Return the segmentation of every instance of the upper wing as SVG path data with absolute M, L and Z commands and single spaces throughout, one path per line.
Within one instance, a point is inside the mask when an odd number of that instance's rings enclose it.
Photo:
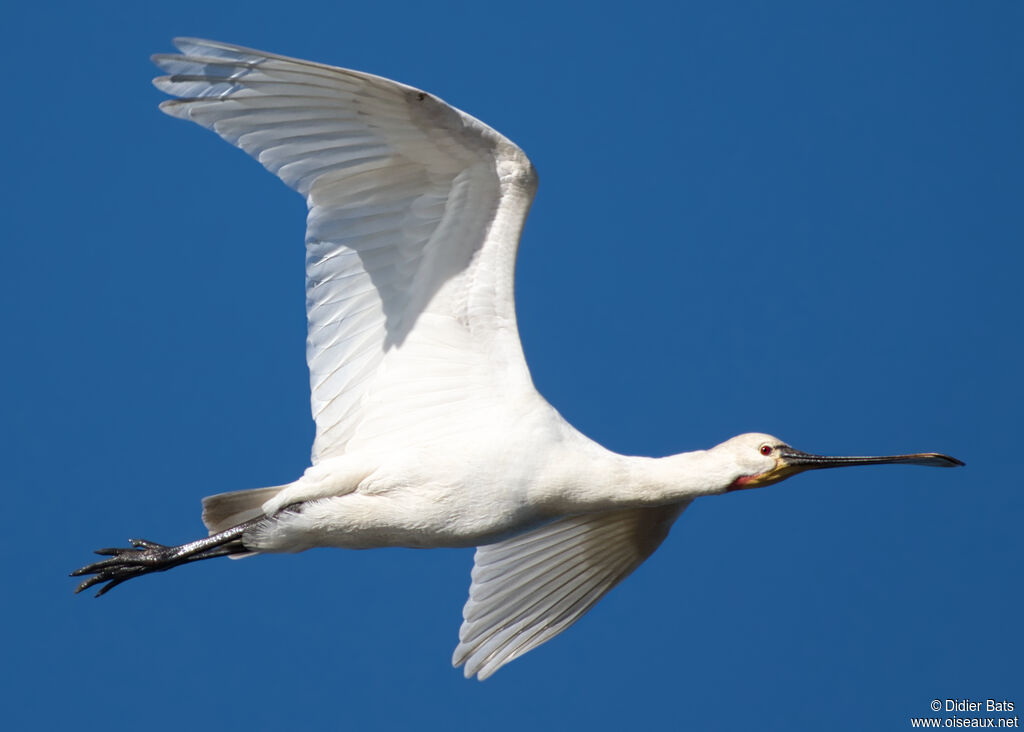
M 498 543 L 477 548 L 469 598 L 463 610 L 464 619 L 453 658 L 453 666 L 465 665 L 465 676 L 485 679 L 507 663 L 552 638 L 573 624 L 610 590 L 639 566 L 664 541 L 670 527 L 690 502 L 660 507 L 622 510 L 568 517 Z
M 307 351 L 316 433 L 313 462 L 341 452 L 372 421 L 372 432 L 392 429 L 391 411 L 414 409 L 416 404 L 396 404 L 396 378 L 413 367 L 386 369 L 383 362 L 406 345 L 415 356 L 417 378 L 433 377 L 430 387 L 438 394 L 480 375 L 481 360 L 513 377 L 529 379 L 516 328 L 513 293 L 513 271 L 519 235 L 537 184 L 533 168 L 519 148 L 490 128 L 428 93 L 376 76 L 205 40 L 175 39 L 181 55 L 156 55 L 153 62 L 170 75 L 154 79 L 156 87 L 179 98 L 160 105 L 167 114 L 196 122 L 249 153 L 308 200 L 306 251 L 308 336 Z M 414 348 L 410 336 L 426 312 L 433 316 Z M 440 398 L 419 401 L 439 406 Z M 482 393 L 495 384 L 479 385 Z

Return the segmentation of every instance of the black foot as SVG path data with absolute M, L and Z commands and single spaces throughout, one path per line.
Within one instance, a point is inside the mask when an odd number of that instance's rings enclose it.
M 247 552 L 241 540 L 245 531 L 265 521 L 265 517 L 257 517 L 205 538 L 176 546 L 168 546 L 140 539 L 131 539 L 129 548 L 103 548 L 94 553 L 110 558 L 87 565 L 73 572 L 70 576 L 94 575 L 81 583 L 76 589 L 76 593 L 102 583 L 106 583 L 95 595 L 99 597 L 126 580 L 151 573 L 164 571 L 186 563 Z
M 164 571 L 182 563 L 176 547 L 171 547 L 140 539 L 131 539 L 129 548 L 105 548 L 94 552 L 110 558 L 93 563 L 72 572 L 70 576 L 94 575 L 81 583 L 74 592 L 78 593 L 95 585 L 106 582 L 107 584 L 96 593 L 96 597 L 101 596 L 117 585 L 129 579 L 153 572 Z

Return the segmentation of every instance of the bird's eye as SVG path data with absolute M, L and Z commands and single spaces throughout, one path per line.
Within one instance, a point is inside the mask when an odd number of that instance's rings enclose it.
M 769 445 L 765 444 L 760 447 L 760 453 L 764 456 L 768 456 L 772 454 L 773 448 Z

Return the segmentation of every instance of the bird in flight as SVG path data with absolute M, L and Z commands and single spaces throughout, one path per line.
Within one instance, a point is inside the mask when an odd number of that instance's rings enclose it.
M 767 434 L 746 433 L 706 450 L 655 458 L 613 454 L 575 429 L 535 391 L 518 336 L 513 293 L 514 266 L 520 234 L 538 182 L 534 168 L 521 149 L 490 127 L 426 92 L 381 77 L 206 40 L 177 38 L 178 54 L 155 55 L 152 61 L 166 73 L 153 83 L 173 98 L 160 104 L 166 114 L 205 126 L 253 157 L 307 200 L 306 258 L 307 358 L 316 431 L 310 467 L 293 483 L 205 497 L 202 518 L 210 535 L 176 547 L 138 539 L 128 547 L 97 550 L 106 558 L 76 570 L 72 576 L 88 576 L 75 591 L 101 584 L 97 597 L 128 579 L 213 557 L 300 551 L 314 547 L 478 547 L 453 664 L 482 679 L 566 629 L 654 552 L 682 512 L 698 497 L 773 484 L 804 470 L 897 462 L 950 468 L 964 463 L 936 452 L 872 457 L 828 457 L 804 453 Z

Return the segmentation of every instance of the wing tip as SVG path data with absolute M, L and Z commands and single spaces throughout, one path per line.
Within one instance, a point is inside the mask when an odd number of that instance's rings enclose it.
M 493 657 L 493 654 L 478 657 L 478 650 L 460 642 L 453 652 L 452 665 L 455 669 L 461 666 L 464 678 L 469 679 L 474 677 L 481 682 L 487 679 L 508 662 L 516 658 L 518 654 L 514 654 L 510 657 L 502 659 Z
M 172 117 L 186 120 L 189 119 L 189 106 L 184 100 L 176 99 L 168 99 L 159 103 L 158 108 L 160 111 Z
M 474 674 L 471 668 L 467 663 L 471 656 L 464 644 L 460 642 L 454 650 L 451 661 L 453 668 L 461 668 L 464 678 L 468 679 L 473 677 Z

